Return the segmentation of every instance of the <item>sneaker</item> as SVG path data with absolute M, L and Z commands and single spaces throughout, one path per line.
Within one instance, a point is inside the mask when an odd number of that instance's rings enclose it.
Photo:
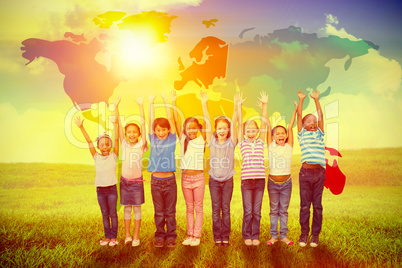
M 130 237 L 126 237 L 125 240 L 124 244 L 126 245 L 130 243 L 131 241 L 132 243 L 132 238 Z
M 192 240 L 192 237 L 187 237 L 187 239 L 186 237 L 182 243 L 182 245 L 187 246 L 189 246 Z
M 164 245 L 164 240 L 162 239 L 156 239 L 154 243 L 154 246 L 157 247 L 163 247 Z
M 138 239 L 139 240 L 134 239 L 132 242 L 132 246 L 135 247 L 139 246 L 140 244 L 140 240 Z
M 317 236 L 313 235 L 311 240 L 310 242 L 310 246 L 313 247 L 317 247 L 319 243 L 319 236 Z
M 227 247 L 230 245 L 229 241 L 223 241 L 222 244 L 222 246 Z
M 257 238 L 256 240 L 252 240 L 252 244 L 253 246 L 257 246 L 261 243 L 260 242 Z
M 191 241 L 190 246 L 199 246 L 200 244 L 200 238 L 193 238 Z
M 253 244 L 252 240 L 250 239 L 246 239 L 245 241 L 245 245 L 250 246 Z
M 167 247 L 170 247 L 171 248 L 176 246 L 176 242 L 175 239 L 168 239 L 167 242 Z
M 215 246 L 222 246 L 222 241 L 216 241 L 215 244 Z
M 300 248 L 301 247 L 305 247 L 307 244 L 308 240 L 308 236 L 306 235 L 301 235 L 299 241 Z

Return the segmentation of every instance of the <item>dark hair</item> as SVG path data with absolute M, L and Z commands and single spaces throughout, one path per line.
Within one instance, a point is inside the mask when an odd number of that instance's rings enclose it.
M 132 126 L 136 127 L 140 135 L 141 135 L 141 130 L 139 126 L 137 124 L 133 123 L 130 123 L 128 124 L 124 127 L 125 131 L 126 132 L 127 132 L 127 128 L 130 126 Z
M 100 136 L 96 139 L 97 145 L 97 147 L 99 147 L 99 143 L 100 139 L 104 138 L 108 138 L 109 139 L 111 143 L 111 147 L 113 147 L 113 142 L 110 136 L 106 134 L 104 134 Z
M 287 131 L 285 127 L 280 125 L 278 125 L 274 127 L 271 132 L 272 136 L 274 136 L 274 132 L 275 133 L 277 128 L 283 128 L 284 129 L 286 134 L 287 134 Z M 288 136 L 285 141 L 285 144 L 288 140 Z
M 187 134 L 186 129 L 186 125 L 189 123 L 195 122 L 200 130 L 202 129 L 202 126 L 197 119 L 193 117 L 190 117 L 186 119 L 183 124 L 183 134 L 185 135 L 184 148 L 184 153 L 185 155 L 190 139 Z
M 152 126 L 152 128 L 154 132 L 157 125 L 158 125 L 163 128 L 167 128 L 170 131 L 171 126 L 170 125 L 169 121 L 165 118 L 157 118 L 153 121 Z
M 310 113 L 310 114 L 305 115 L 302 120 L 302 125 L 304 126 L 305 121 L 306 121 L 309 116 L 314 116 L 315 118 L 315 115 Z
M 231 126 L 230 122 L 227 117 L 223 116 L 218 117 L 215 121 L 215 130 L 214 134 L 217 139 L 216 127 L 217 129 L 217 124 L 221 121 L 227 123 L 229 129 L 227 138 L 230 138 L 231 134 Z
M 253 120 L 248 120 L 244 122 L 243 125 L 243 134 L 245 134 L 245 131 L 246 125 L 250 125 L 248 124 L 253 123 L 257 126 L 258 129 L 258 124 Z

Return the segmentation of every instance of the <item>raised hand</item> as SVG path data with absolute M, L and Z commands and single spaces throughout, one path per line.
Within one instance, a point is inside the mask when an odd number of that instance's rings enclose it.
M 175 89 L 172 89 L 170 97 L 171 97 L 171 101 L 173 102 L 176 101 L 177 98 L 177 94 Z
M 295 101 L 294 100 L 295 110 L 297 110 L 298 103 Z
M 168 97 L 166 93 L 164 91 L 161 95 L 162 98 L 165 103 L 169 102 L 168 101 Z
M 153 103 L 156 97 L 156 95 L 152 94 L 150 95 L 148 95 L 149 103 Z
M 201 99 L 201 103 L 207 103 L 208 99 L 208 96 L 206 92 L 200 91 Z
M 141 106 L 142 104 L 143 106 L 143 97 L 136 97 L 138 98 L 134 100 L 137 104 Z
M 117 109 L 121 101 L 121 96 L 120 96 L 113 102 L 115 106 L 115 109 Z
M 310 95 L 310 97 L 314 99 L 314 100 L 318 100 L 319 98 L 319 96 L 320 92 L 316 89 L 312 91 Z
M 298 90 L 298 92 L 297 93 L 300 100 L 304 100 L 305 96 L 306 98 L 306 93 L 302 93 L 304 92 L 302 90 Z
M 268 95 L 267 93 L 262 91 L 261 93 L 260 91 L 260 98 L 257 99 L 263 104 L 267 104 L 268 100 Z
M 81 120 L 80 116 L 77 116 L 74 121 L 77 126 L 80 127 L 84 124 L 83 123 L 84 119 Z
M 244 98 L 243 100 L 243 92 L 239 92 L 235 94 L 235 101 L 238 103 L 236 104 L 240 103 L 243 104 L 247 98 Z

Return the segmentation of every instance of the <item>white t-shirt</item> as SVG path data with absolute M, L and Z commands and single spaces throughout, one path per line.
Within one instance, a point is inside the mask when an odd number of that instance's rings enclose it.
M 117 184 L 116 171 L 116 169 L 117 155 L 112 151 L 109 155 L 105 156 L 103 156 L 97 152 L 96 152 L 94 156 L 96 176 L 95 179 L 95 186 L 99 187 L 103 187 L 110 186 Z
M 293 148 L 287 143 L 286 142 L 284 146 L 279 145 L 275 142 L 273 142 L 269 145 L 268 150 L 270 174 L 271 175 L 287 175 L 291 174 L 291 170 L 292 152 Z
M 183 134 L 181 140 L 180 139 L 181 147 L 181 154 L 180 169 L 185 170 L 189 169 L 192 170 L 203 170 L 203 167 L 205 142 L 202 136 L 203 135 L 201 135 L 194 139 L 189 141 L 185 155 L 184 153 L 184 142 L 187 136 Z
M 134 179 L 142 177 L 142 160 L 144 152 L 142 146 L 143 148 L 143 142 L 141 138 L 132 148 L 125 138 L 123 139 L 122 143 L 122 165 L 121 176 L 127 179 Z

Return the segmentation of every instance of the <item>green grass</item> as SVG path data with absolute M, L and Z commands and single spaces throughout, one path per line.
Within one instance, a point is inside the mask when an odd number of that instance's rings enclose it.
M 241 236 L 242 214 L 242 205 L 239 172 L 235 177 L 235 185 L 231 208 L 232 223 L 231 246 L 227 248 L 215 248 L 212 233 L 211 204 L 208 186 L 205 192 L 203 234 L 200 247 L 191 248 L 179 245 L 186 235 L 185 205 L 180 186 L 180 174 L 177 173 L 178 185 L 177 222 L 178 245 L 173 249 L 153 247 L 153 236 L 155 229 L 153 219 L 153 206 L 150 192 L 149 173 L 144 172 L 145 184 L 145 203 L 142 207 L 141 245 L 136 248 L 122 245 L 124 238 L 123 211 L 119 210 L 119 230 L 118 239 L 121 244 L 115 248 L 100 247 L 98 241 L 102 238 L 103 230 L 100 210 L 97 201 L 94 183 L 94 167 L 82 165 L 50 164 L 36 163 L 0 164 L 0 237 L 2 242 L 0 248 L 0 266 L 11 267 L 66 266 L 77 267 L 97 267 L 101 266 L 124 267 L 137 266 L 174 267 L 178 266 L 195 267 L 242 267 L 246 266 L 267 267 L 323 267 L 401 267 L 402 207 L 401 163 L 402 148 L 395 149 L 377 149 L 341 152 L 340 167 L 347 177 L 347 184 L 343 193 L 335 197 L 325 188 L 323 197 L 324 220 L 318 248 L 301 248 L 297 245 L 289 246 L 279 242 L 269 248 L 265 243 L 269 238 L 269 199 L 265 190 L 262 210 L 261 237 L 262 244 L 257 247 L 245 247 Z M 295 155 L 292 169 L 293 181 L 292 197 L 289 209 L 289 238 L 296 242 L 300 234 L 298 219 L 299 204 L 298 179 L 299 160 Z

